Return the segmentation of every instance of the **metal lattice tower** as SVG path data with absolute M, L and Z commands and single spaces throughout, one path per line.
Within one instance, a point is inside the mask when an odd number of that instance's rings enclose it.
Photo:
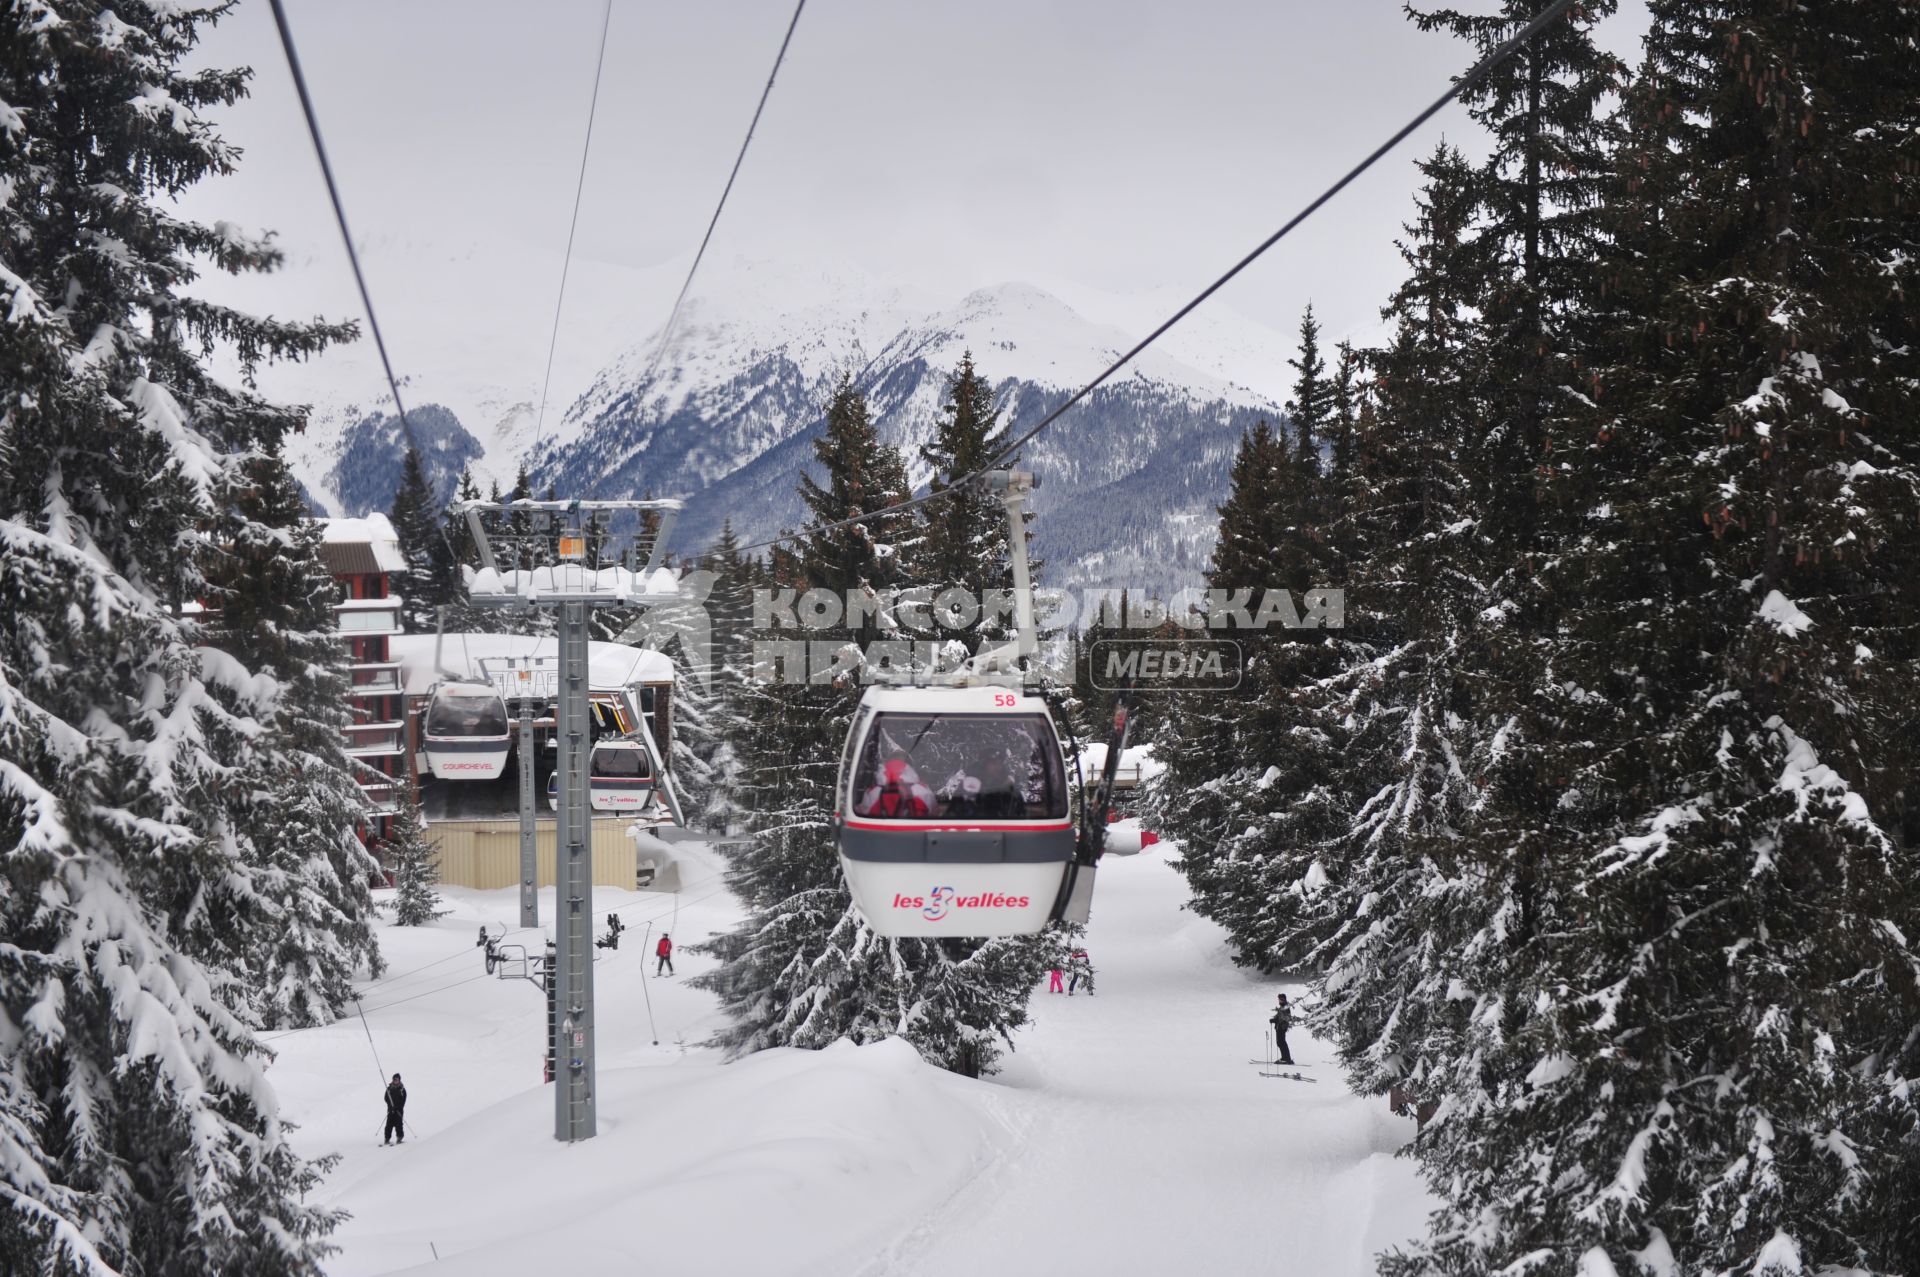
M 597 1131 L 592 919 L 593 879 L 589 793 L 590 724 L 589 693 L 590 618 L 595 607 L 637 607 L 678 595 L 651 593 L 653 574 L 682 503 L 658 500 L 591 502 L 529 501 L 460 503 L 483 565 L 468 588 L 471 603 L 484 606 L 554 609 L 558 620 L 556 686 L 557 787 L 555 944 L 550 977 L 553 1000 L 549 1042 L 555 1067 L 555 1139 L 570 1142 L 593 1137 Z M 531 724 L 522 701 L 522 925 L 538 925 L 531 865 Z M 623 545 L 619 525 L 623 514 L 632 520 Z

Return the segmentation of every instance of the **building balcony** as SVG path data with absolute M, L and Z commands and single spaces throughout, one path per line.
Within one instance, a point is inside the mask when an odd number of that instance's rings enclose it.
M 402 599 L 396 596 L 379 599 L 349 599 L 336 604 L 337 623 L 337 636 L 349 639 L 403 634 L 399 616 Z
M 398 721 L 384 722 L 354 723 L 346 727 L 346 754 L 359 758 L 399 755 L 404 753 L 404 724 Z
M 363 798 L 369 813 L 382 816 L 397 814 L 404 796 L 397 783 L 378 784 L 362 783 Z
M 348 667 L 352 683 L 349 693 L 351 697 L 363 697 L 396 695 L 401 691 L 400 662 L 384 662 L 355 664 Z

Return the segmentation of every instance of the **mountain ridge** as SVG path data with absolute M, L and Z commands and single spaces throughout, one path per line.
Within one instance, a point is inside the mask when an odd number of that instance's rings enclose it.
M 596 498 L 675 495 L 689 502 L 675 538 L 681 554 L 697 553 L 709 546 L 728 517 L 742 540 L 759 541 L 799 524 L 804 514 L 795 488 L 833 392 L 843 374 L 866 394 L 881 440 L 903 449 L 917 490 L 929 477 L 917 449 L 930 438 L 951 376 L 966 351 L 992 383 L 1007 426 L 1022 431 L 1111 363 L 1132 343 L 1122 330 L 1089 320 L 1047 290 L 1018 281 L 976 290 L 947 306 L 932 306 L 871 280 L 827 282 L 818 292 L 774 272 L 760 287 L 693 304 L 667 352 L 641 342 L 610 361 L 540 440 L 532 440 L 533 406 L 501 398 L 502 415 L 473 430 L 438 405 L 428 471 L 438 491 L 455 481 L 435 465 L 479 463 L 496 478 L 524 462 L 538 491 L 554 490 Z M 1034 503 L 1036 553 L 1049 562 L 1049 584 L 1122 586 L 1165 593 L 1196 582 L 1209 554 L 1232 455 L 1242 432 L 1259 419 L 1280 420 L 1278 404 L 1232 377 L 1203 370 L 1154 348 L 1090 395 L 1026 448 L 1020 463 L 1044 476 Z M 390 486 L 369 452 L 379 419 L 367 416 L 347 427 L 353 443 L 333 450 L 331 470 L 308 463 L 300 477 L 344 512 Z M 397 483 L 398 431 L 385 429 Z

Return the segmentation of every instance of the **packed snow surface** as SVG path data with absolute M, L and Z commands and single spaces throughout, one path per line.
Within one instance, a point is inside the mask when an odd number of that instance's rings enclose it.
M 544 998 L 530 982 L 485 978 L 474 936 L 480 922 L 516 919 L 514 893 L 445 890 L 452 913 L 429 927 L 382 931 L 392 974 L 362 991 L 368 1018 L 278 1037 L 271 1076 L 306 1152 L 344 1155 L 319 1196 L 354 1213 L 338 1233 L 334 1277 L 395 1273 L 514 1277 L 537 1271 L 739 1274 L 1144 1274 L 1283 1271 L 1331 1277 L 1372 1273 L 1372 1255 L 1417 1233 L 1429 1205 L 1410 1164 L 1392 1154 L 1413 1132 L 1376 1098 L 1348 1095 L 1326 1049 L 1296 1028 L 1292 1049 L 1313 1083 L 1261 1077 L 1266 1015 L 1278 985 L 1231 965 L 1219 929 L 1180 908 L 1187 895 L 1164 846 L 1103 865 L 1086 944 L 1097 972 L 1096 996 L 1035 993 L 1033 1020 L 997 1078 L 967 1081 L 922 1063 L 904 1042 L 765 1052 L 728 1065 L 701 1044 L 722 1021 L 714 1000 L 685 982 L 713 961 L 684 950 L 739 916 L 704 848 L 676 844 L 685 886 L 675 895 L 596 890 L 595 909 L 618 912 L 628 929 L 618 951 L 598 951 L 599 1137 L 570 1147 L 554 1142 L 551 1090 L 540 1083 Z M 409 1088 L 407 1143 L 379 1148 L 384 1078 L 398 1070 Z M 674 975 L 653 979 L 651 951 L 663 926 L 681 946 Z

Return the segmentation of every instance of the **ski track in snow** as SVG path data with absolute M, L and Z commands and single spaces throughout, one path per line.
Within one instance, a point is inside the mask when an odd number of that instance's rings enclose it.
M 1262 1051 L 1272 994 L 1284 985 L 1232 966 L 1219 927 L 1181 909 L 1186 886 L 1156 848 L 1134 858 L 1104 861 L 1085 944 L 1096 967 L 1096 996 L 1035 994 L 1033 1023 L 995 1081 L 1020 1141 L 867 1267 L 857 1277 L 971 1277 L 979 1273 L 1115 1274 L 1216 1273 L 1372 1274 L 1375 1253 L 1417 1235 L 1431 1206 L 1411 1162 L 1392 1156 L 1413 1127 L 1388 1113 L 1383 1100 L 1347 1093 L 1328 1049 L 1296 1029 L 1289 1037 L 1296 1059 L 1314 1066 L 1317 1086 L 1263 1078 L 1245 1061 Z
M 331 1277 L 402 1273 L 518 1276 L 569 1259 L 579 1271 L 859 1277 L 1286 1272 L 1331 1277 L 1371 1275 L 1375 1253 L 1417 1234 L 1430 1207 L 1411 1163 L 1391 1153 L 1413 1130 L 1375 1098 L 1348 1095 L 1326 1049 L 1296 1031 L 1295 1057 L 1315 1066 L 1316 1086 L 1261 1078 L 1255 1065 L 1277 983 L 1231 965 L 1219 928 L 1180 908 L 1187 894 L 1164 846 L 1104 863 L 1086 944 L 1097 968 L 1098 996 L 1034 994 L 1033 1017 L 995 1079 L 969 1082 L 920 1063 L 902 1043 L 763 1053 L 729 1066 L 701 1044 L 722 1021 L 713 997 L 685 984 L 713 960 L 684 949 L 738 920 L 738 905 L 719 885 L 720 862 L 702 846 L 678 845 L 683 894 L 673 895 L 595 890 L 600 928 L 610 907 L 628 924 L 619 949 L 598 961 L 600 1137 L 578 1146 L 552 1140 L 552 1091 L 538 1083 L 545 1002 L 533 984 L 481 978 L 477 922 L 517 918 L 515 892 L 445 891 L 452 914 L 429 927 L 381 931 L 392 974 L 362 991 L 373 1043 L 357 1018 L 270 1041 L 280 1056 L 269 1072 L 303 1153 L 344 1155 L 315 1198 L 354 1212 L 337 1234 Z M 379 1149 L 380 1089 L 395 1070 L 407 1078 L 411 1137 L 403 1148 Z M 677 975 L 640 984 L 662 924 L 675 931 Z M 647 1028 L 645 993 L 650 992 L 661 1045 Z M 546 890 L 540 915 L 551 925 L 554 893 Z

